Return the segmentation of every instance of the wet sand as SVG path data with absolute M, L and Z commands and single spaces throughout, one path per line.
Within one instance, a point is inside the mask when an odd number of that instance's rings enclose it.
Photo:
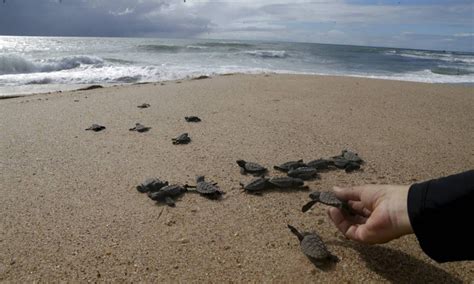
M 1 281 L 91 281 L 150 282 L 173 281 L 210 282 L 324 282 L 328 283 L 378 281 L 407 282 L 470 282 L 474 280 L 474 262 L 436 264 L 422 252 L 414 236 L 407 236 L 381 246 L 358 245 L 344 239 L 327 217 L 325 207 L 317 206 L 303 215 L 300 207 L 308 201 L 308 191 L 271 192 L 258 196 L 243 194 L 238 183 L 252 179 L 241 175 L 235 159 L 255 161 L 269 167 L 289 160 L 300 159 L 308 160 L 336 155 L 345 147 L 357 151 L 366 161 L 362 171 L 347 174 L 343 171 L 321 173 L 321 179 L 307 183 L 312 190 L 328 190 L 337 185 L 354 185 L 368 183 L 396 183 L 407 184 L 472 169 L 474 162 L 474 92 L 472 87 L 351 78 L 285 75 L 233 75 L 207 79 L 116 87 L 84 91 L 56 93 L 0 100 L 0 277 Z M 207 179 L 217 182 L 226 193 L 222 201 L 212 201 L 194 194 L 183 195 L 174 208 L 156 204 L 134 188 L 146 178 L 156 176 L 174 183 L 193 183 L 196 175 L 205 175 Z M 286 228 L 287 223 L 300 229 L 317 231 L 341 262 L 326 271 L 318 269 L 301 253 L 297 239 Z M 172 145 L 171 139 L 187 131 L 193 140 L 189 145 Z M 127 131 L 137 122 L 153 128 L 146 134 Z M 84 131 L 93 123 L 104 124 L 108 129 L 98 133 Z M 203 119 L 201 123 L 186 123 L 183 117 L 195 114 Z M 150 108 L 140 109 L 135 106 L 149 102 Z M 270 175 L 282 175 L 271 169 Z

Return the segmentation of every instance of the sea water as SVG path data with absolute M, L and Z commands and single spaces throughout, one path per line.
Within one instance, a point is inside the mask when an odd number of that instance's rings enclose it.
M 474 53 L 466 52 L 437 51 L 376 47 L 306 43 L 271 42 L 251 41 L 194 39 L 120 38 L 39 37 L 24 37 L 0 36 L 0 95 L 25 94 L 77 88 L 92 84 L 106 85 L 164 81 L 190 78 L 202 75 L 214 75 L 232 73 L 247 73 L 251 74 L 272 73 L 338 75 L 433 83 L 474 83 Z

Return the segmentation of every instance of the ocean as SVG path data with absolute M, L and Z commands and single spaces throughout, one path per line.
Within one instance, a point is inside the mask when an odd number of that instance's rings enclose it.
M 0 36 L 0 95 L 26 94 L 73 89 L 92 84 L 110 85 L 185 79 L 205 75 L 214 75 L 232 73 L 247 73 L 251 74 L 268 73 L 339 75 L 433 83 L 459 83 L 470 84 L 474 83 L 474 52 L 435 51 L 393 48 L 322 44 L 225 40 L 191 39 L 121 38 L 40 37 L 24 37 Z

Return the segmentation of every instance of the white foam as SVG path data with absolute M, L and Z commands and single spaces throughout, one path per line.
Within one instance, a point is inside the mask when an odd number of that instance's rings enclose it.
M 288 56 L 288 54 L 286 51 L 282 50 L 254 50 L 250 51 L 246 51 L 243 53 L 250 55 L 265 58 L 284 58 Z

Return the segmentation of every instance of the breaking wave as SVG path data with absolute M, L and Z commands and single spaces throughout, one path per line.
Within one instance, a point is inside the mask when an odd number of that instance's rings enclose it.
M 0 75 L 11 74 L 21 74 L 36 73 L 49 72 L 74 69 L 82 65 L 93 65 L 97 66 L 103 64 L 103 60 L 99 57 L 87 56 L 73 56 L 56 59 L 50 59 L 38 61 L 31 60 L 17 55 L 0 55 Z
M 289 55 L 288 54 L 286 51 L 282 50 L 254 50 L 252 51 L 246 51 L 245 54 L 263 58 L 285 58 Z

